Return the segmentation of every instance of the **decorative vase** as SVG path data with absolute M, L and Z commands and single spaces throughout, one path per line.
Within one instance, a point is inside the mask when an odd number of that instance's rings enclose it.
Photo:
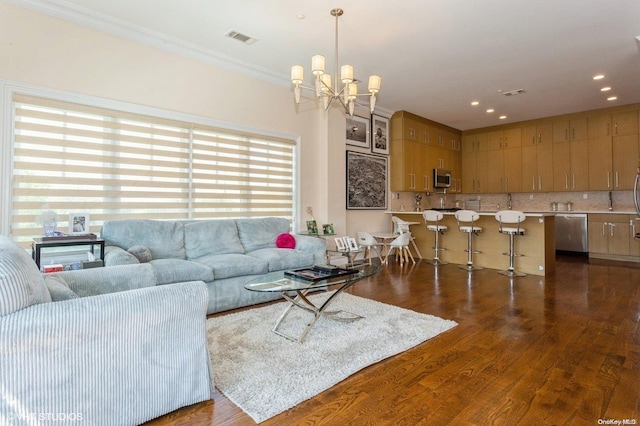
M 48 220 L 43 223 L 43 227 L 44 235 L 47 236 L 53 236 L 55 233 L 57 225 L 57 222 L 54 220 Z

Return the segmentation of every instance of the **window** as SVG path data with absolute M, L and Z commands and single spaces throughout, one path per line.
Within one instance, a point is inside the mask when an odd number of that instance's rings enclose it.
M 27 242 L 43 232 L 35 219 L 45 205 L 60 215 L 58 230 L 66 233 L 68 212 L 86 212 L 90 214 L 92 232 L 97 232 L 105 220 L 132 218 L 165 219 L 198 219 L 276 216 L 293 220 L 295 141 L 149 116 L 19 94 L 13 96 L 14 121 L 13 172 L 11 217 L 12 234 L 17 241 Z

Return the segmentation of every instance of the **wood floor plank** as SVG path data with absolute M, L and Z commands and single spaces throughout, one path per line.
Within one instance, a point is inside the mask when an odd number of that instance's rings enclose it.
M 352 294 L 456 321 L 458 326 L 408 351 L 366 368 L 319 395 L 267 421 L 261 425 L 412 425 L 454 424 L 458 425 L 515 424 L 597 424 L 600 419 L 640 419 L 640 269 L 639 265 L 599 261 L 592 264 L 585 258 L 562 256 L 557 259 L 555 274 L 544 277 L 529 276 L 513 279 L 497 274 L 495 270 L 485 269 L 469 273 L 453 265 L 433 266 L 423 261 L 401 267 L 392 262 L 379 274 L 352 287 Z M 178 410 L 148 423 L 152 425 L 253 425 L 254 421 L 217 391 L 213 400 Z

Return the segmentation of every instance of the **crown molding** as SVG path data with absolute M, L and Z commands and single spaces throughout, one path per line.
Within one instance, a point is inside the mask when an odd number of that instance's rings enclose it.
M 148 29 L 89 10 L 61 0 L 3 0 L 8 3 L 80 25 L 146 45 L 220 67 L 281 86 L 290 87 L 291 83 L 287 76 L 269 71 L 265 69 L 198 46 Z

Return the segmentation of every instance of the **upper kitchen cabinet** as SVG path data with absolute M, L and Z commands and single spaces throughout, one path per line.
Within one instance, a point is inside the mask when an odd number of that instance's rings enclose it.
M 553 163 L 552 123 L 540 123 L 542 124 L 526 126 L 522 130 L 522 191 L 527 192 L 547 192 L 552 191 L 554 186 Z
M 433 190 L 433 168 L 441 168 L 451 171 L 453 180 L 450 192 L 459 190 L 461 183 L 460 151 L 461 145 L 460 132 L 455 129 L 451 128 L 405 111 L 400 111 L 393 114 L 391 118 L 391 130 L 392 138 L 390 150 L 390 184 L 392 191 L 401 192 L 405 191 L 418 192 L 428 192 Z
M 515 127 L 517 128 L 502 129 L 491 131 L 486 134 L 487 140 L 487 149 L 492 150 L 514 148 L 518 148 L 521 146 L 522 138 L 522 131 L 520 127 Z
M 553 142 L 556 143 L 568 142 L 578 140 L 587 140 L 588 136 L 587 128 L 588 128 L 586 117 L 581 117 L 563 121 L 554 121 L 552 127 L 552 134 Z

